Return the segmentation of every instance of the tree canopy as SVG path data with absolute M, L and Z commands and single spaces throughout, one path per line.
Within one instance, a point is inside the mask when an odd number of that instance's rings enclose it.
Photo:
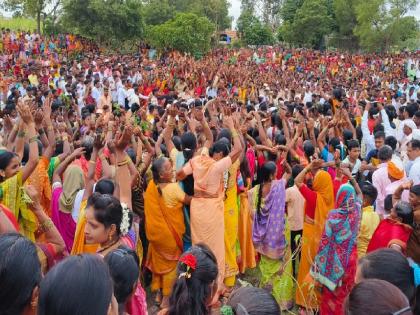
M 162 24 L 153 26 L 148 31 L 147 38 L 150 44 L 161 50 L 168 49 L 174 49 L 183 52 L 187 52 L 196 55 L 202 54 L 206 52 L 210 49 L 210 45 L 211 37 L 215 29 L 214 25 L 210 21 L 207 17 L 201 17 L 193 13 L 177 13 L 174 18 Z

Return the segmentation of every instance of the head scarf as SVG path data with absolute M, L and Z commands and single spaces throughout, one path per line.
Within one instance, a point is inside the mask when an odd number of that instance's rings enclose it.
M 387 166 L 388 174 L 392 177 L 398 180 L 402 179 L 404 176 L 404 168 L 401 162 L 395 161 L 397 160 L 392 160 L 387 163 Z
M 355 247 L 358 233 L 361 216 L 361 206 L 360 202 L 357 198 L 354 188 L 349 184 L 343 184 L 338 192 L 336 202 L 338 208 L 331 211 L 328 216 L 322 236 L 319 249 L 310 272 L 315 279 L 332 291 L 341 284 L 341 280 L 347 269 L 350 256 Z
M 413 131 L 417 129 L 417 127 L 413 120 L 405 120 L 404 122 L 403 120 L 403 125 L 408 127 Z
M 62 193 L 59 200 L 59 209 L 64 212 L 69 213 L 72 211 L 76 196 L 78 191 L 84 188 L 84 175 L 82 170 L 79 166 L 75 165 L 69 165 L 64 174 L 63 189 Z
M 260 253 L 272 259 L 278 259 L 282 257 L 286 248 L 286 240 L 284 235 L 285 223 L 285 183 L 283 179 L 279 181 L 273 181 L 271 187 L 270 191 L 261 203 L 261 207 L 260 211 L 255 213 L 253 224 L 252 239 L 256 250 Z M 258 197 L 253 199 L 255 208 L 258 201 Z M 259 189 L 255 189 L 255 193 L 258 193 Z

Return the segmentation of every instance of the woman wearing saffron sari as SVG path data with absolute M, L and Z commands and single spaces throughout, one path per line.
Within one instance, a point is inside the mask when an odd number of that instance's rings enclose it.
M 288 226 L 285 210 L 285 180 L 275 180 L 277 171 L 276 164 L 270 161 L 265 163 L 261 169 L 261 184 L 256 186 L 248 192 L 249 198 L 250 206 L 254 215 L 253 224 L 252 239 L 254 244 L 255 250 L 261 254 L 261 259 L 259 263 L 259 268 L 261 272 L 261 279 L 260 286 L 267 289 L 272 293 L 282 310 L 289 310 L 293 305 L 293 294 L 292 265 L 290 243 L 290 232 Z
M 210 157 L 203 152 L 189 161 L 177 174 L 177 179 L 182 180 L 188 175 L 193 174 L 194 180 L 194 196 L 191 202 L 191 232 L 193 245 L 202 242 L 209 246 L 216 256 L 219 270 L 218 281 L 218 292 L 214 297 L 215 302 L 223 290 L 223 283 L 225 271 L 224 219 L 224 190 L 223 175 L 238 158 L 241 152 L 241 144 L 238 133 L 235 129 L 232 117 L 227 115 L 225 119 L 226 124 L 232 132 L 234 145 L 232 150 L 229 154 L 229 148 L 225 140 L 220 140 L 215 143 L 210 150 Z
M 322 287 L 320 306 L 320 314 L 341 315 L 344 313 L 344 304 L 345 299 L 353 287 L 357 266 L 357 237 L 359 229 L 361 217 L 361 200 L 356 194 L 355 188 L 349 184 L 342 185 L 337 194 L 336 204 L 337 208 L 329 212 L 317 255 L 314 264 L 311 269 L 311 275 Z M 357 184 L 353 179 L 353 183 L 360 192 Z
M 295 183 L 304 197 L 306 202 L 304 223 L 302 241 L 301 257 L 299 267 L 296 294 L 296 304 L 308 309 L 318 309 L 318 298 L 312 281 L 309 274 L 311 266 L 317 253 L 322 232 L 324 228 L 325 221 L 330 210 L 334 208 L 334 197 L 332 180 L 330 175 L 325 171 L 319 169 L 324 161 L 318 160 L 309 164 L 295 179 Z M 307 186 L 303 183 L 305 175 L 310 172 L 314 175 L 312 189 Z
M 183 205 L 191 203 L 191 197 L 185 194 L 178 183 L 172 182 L 173 178 L 173 166 L 169 159 L 163 157 L 154 161 L 152 165 L 153 180 L 149 182 L 145 195 L 145 221 L 146 233 L 149 243 L 146 263 L 146 267 L 152 271 L 152 291 L 162 290 L 163 299 L 160 307 L 164 308 L 168 307 L 168 299 L 174 282 L 176 278 L 176 269 L 177 263 L 183 251 L 183 246 L 182 237 L 185 232 L 185 228 L 183 210 Z

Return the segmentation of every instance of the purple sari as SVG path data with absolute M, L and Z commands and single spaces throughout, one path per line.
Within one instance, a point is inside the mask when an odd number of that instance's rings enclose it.
M 284 180 L 276 180 L 272 182 L 270 191 L 261 203 L 260 211 L 256 210 L 253 223 L 252 239 L 256 250 L 260 253 L 272 259 L 282 258 L 287 247 L 286 240 L 284 234 L 286 216 L 285 211 L 285 184 Z M 258 200 L 258 192 L 259 188 L 258 186 L 254 188 L 254 196 L 252 205 L 255 210 Z

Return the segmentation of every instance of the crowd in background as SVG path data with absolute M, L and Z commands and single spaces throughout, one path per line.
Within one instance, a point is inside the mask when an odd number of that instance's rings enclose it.
M 277 47 L 215 49 L 199 60 L 178 52 L 159 53 L 142 47 L 134 54 L 103 54 L 93 42 L 70 34 L 47 38 L 35 33 L 2 30 L 0 36 L 0 253 L 0 311 L 0 315 L 25 314 L 167 314 L 171 315 L 240 314 L 278 314 L 283 311 L 302 314 L 420 314 L 417 287 L 420 283 L 420 179 L 420 59 L 417 53 L 405 52 L 390 54 L 352 54 Z

